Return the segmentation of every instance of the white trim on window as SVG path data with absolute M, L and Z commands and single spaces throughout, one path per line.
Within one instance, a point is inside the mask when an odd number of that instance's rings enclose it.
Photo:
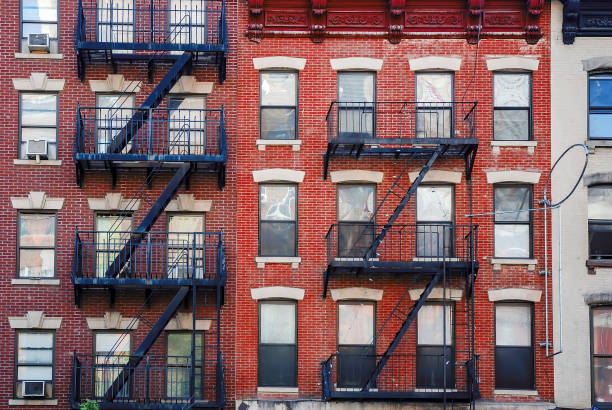
M 253 65 L 256 70 L 283 69 L 297 70 L 299 71 L 304 69 L 307 60 L 302 58 L 297 58 L 285 56 L 271 56 L 269 57 L 265 57 L 253 58 Z
M 126 80 L 122 74 L 109 74 L 105 80 L 89 80 L 90 88 L 92 92 L 107 93 L 138 93 L 141 89 L 142 82 L 134 80 L 130 81 Z
M 11 329 L 60 329 L 63 317 L 49 317 L 42 311 L 28 311 L 23 317 L 8 317 L 9 322 Z
M 114 211 L 118 210 L 135 211 L 139 210 L 140 200 L 132 201 L 130 198 L 124 199 L 121 193 L 108 192 L 104 198 L 87 198 L 88 204 L 90 209 L 96 211 Z
M 193 330 L 193 314 L 191 313 L 178 312 L 168 323 L 165 328 L 166 331 Z M 196 331 L 206 331 L 210 329 L 213 320 L 203 319 L 196 319 Z
M 506 57 L 486 59 L 488 71 L 519 70 L 534 71 L 538 70 L 539 64 L 539 60 L 533 57 L 513 56 Z
M 30 191 L 27 197 L 11 197 L 11 203 L 13 208 L 23 210 L 60 210 L 63 206 L 64 198 L 54 198 L 48 197 L 44 191 Z
M 290 287 L 278 286 L 273 286 L 271 287 L 253 288 L 250 290 L 252 299 L 256 300 L 267 299 L 277 299 L 279 298 L 284 299 L 303 300 L 305 292 L 304 289 Z
M 196 200 L 194 194 L 178 194 L 176 199 L 170 201 L 170 202 L 164 211 L 168 212 L 209 212 L 212 207 L 212 200 Z
M 461 300 L 462 296 L 462 290 L 453 288 L 447 288 L 446 293 L 448 299 L 454 301 Z M 428 300 L 442 300 L 444 295 L 443 288 L 434 288 L 429 295 Z M 419 288 L 417 289 L 412 289 L 409 291 L 410 299 L 413 300 L 418 300 L 421 296 L 425 289 L 426 288 Z
M 253 178 L 255 183 L 270 182 L 286 182 L 301 183 L 303 180 L 306 172 L 297 170 L 287 169 L 273 168 L 275 169 L 267 169 L 252 171 Z
M 462 177 L 462 172 L 458 171 L 436 170 L 429 170 L 425 175 L 422 182 L 442 183 L 451 184 L 460 184 Z M 419 171 L 409 172 L 409 176 L 411 183 L 419 176 Z
M 538 290 L 521 288 L 507 288 L 505 289 L 497 289 L 488 291 L 488 297 L 490 302 L 506 301 L 511 300 L 509 301 L 516 300 L 534 302 L 540 302 L 541 298 L 542 291 Z
M 493 184 L 509 182 L 515 183 L 538 184 L 541 174 L 540 172 L 529 171 L 513 170 L 504 170 L 502 171 L 486 171 L 488 185 L 489 184 Z
M 95 318 L 86 318 L 87 324 L 89 329 L 94 330 L 107 330 L 111 329 L 126 330 L 129 328 L 131 330 L 137 330 L 139 323 L 139 319 L 136 319 L 128 317 L 123 317 L 120 312 L 106 312 L 102 318 L 97 317 Z M 129 325 L 132 323 L 132 326 Z
M 382 183 L 384 175 L 384 173 L 376 171 L 353 169 L 355 170 L 350 170 L 334 171 L 330 172 L 331 182 L 334 183 Z
M 190 76 L 182 75 L 179 79 L 169 92 L 171 94 L 199 94 L 199 95 L 212 93 L 213 89 L 213 82 L 198 82 L 195 76 Z
M 424 57 L 416 58 L 409 59 L 410 71 L 434 70 L 438 70 L 459 71 L 461 67 L 462 59 L 458 58 L 439 56 L 428 56 Z
M 348 288 L 332 289 L 330 290 L 331 296 L 333 301 L 352 300 L 363 300 L 378 301 L 382 300 L 383 294 L 383 290 L 370 288 L 360 287 L 346 287 Z
M 58 92 L 63 90 L 65 83 L 65 79 L 49 79 L 47 73 L 31 73 L 29 78 L 13 78 L 12 80 L 15 90 L 22 91 L 40 91 L 51 92 L 53 91 Z
M 332 70 L 337 71 L 381 71 L 383 64 L 383 59 L 378 59 L 366 57 L 350 57 L 346 58 L 330 59 L 330 63 Z

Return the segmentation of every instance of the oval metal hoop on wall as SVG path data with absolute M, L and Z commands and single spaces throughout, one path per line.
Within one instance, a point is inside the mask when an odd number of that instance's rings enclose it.
M 548 207 L 553 208 L 559 207 L 565 201 L 574 193 L 583 177 L 587 167 L 588 163 L 588 148 L 585 144 L 581 144 L 577 143 L 570 146 L 558 157 L 548 174 L 544 188 L 543 197 L 544 205 L 548 205 Z M 583 168 L 571 190 L 563 199 L 553 204 L 549 204 L 549 202 L 547 194 L 552 174 L 555 169 L 559 163 L 564 157 L 568 152 L 577 147 L 582 147 L 585 152 L 585 156 Z

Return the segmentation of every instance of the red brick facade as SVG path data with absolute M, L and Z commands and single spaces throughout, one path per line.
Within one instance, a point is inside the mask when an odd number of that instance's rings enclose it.
M 189 189 L 196 199 L 212 200 L 212 210 L 206 213 L 206 231 L 223 230 L 228 276 L 221 313 L 221 348 L 224 358 L 227 407 L 240 400 L 288 397 L 257 394 L 258 328 L 257 301 L 251 297 L 251 288 L 283 286 L 305 289 L 304 299 L 298 302 L 298 398 L 318 400 L 321 396 L 321 363 L 337 350 L 337 303 L 329 296 L 322 298 L 326 253 L 324 238 L 330 225 L 336 222 L 336 184 L 323 179 L 323 156 L 327 146 L 326 115 L 331 102 L 337 99 L 337 72 L 332 70 L 330 58 L 369 57 L 383 60 L 382 69 L 376 73 L 376 93 L 378 101 L 415 101 L 415 72 L 409 69 L 409 59 L 436 55 L 462 59 L 460 69 L 454 73 L 454 100 L 477 101 L 479 149 L 472 178 L 473 209 L 470 205 L 463 160 L 438 160 L 432 169 L 463 171 L 461 183 L 455 186 L 455 223 L 470 224 L 467 214 L 493 211 L 493 186 L 487 182 L 486 171 L 521 170 L 542 172 L 539 182 L 533 186 L 534 207 L 541 196 L 550 162 L 549 4 L 545 5 L 539 21 L 542 38 L 535 44 L 527 44 L 524 34 L 490 35 L 481 38 L 476 61 L 477 45 L 470 45 L 463 35 L 438 33 L 434 38 L 418 34 L 392 45 L 384 36 L 331 36 L 316 44 L 309 35 L 269 35 L 257 43 L 247 37 L 250 8 L 245 0 L 227 3 L 227 21 L 230 38 L 226 82 L 218 85 L 216 69 L 195 66 L 193 73 L 199 81 L 215 82 L 212 93 L 207 96 L 207 109 L 224 106 L 228 149 L 226 188 L 219 190 L 214 175 L 192 176 Z M 113 67 L 102 64 L 88 66 L 85 83 L 78 80 L 73 38 L 77 18 L 75 1 L 60 0 L 60 60 L 18 59 L 19 0 L 8 0 L 2 8 L 0 90 L 4 145 L 0 151 L 3 174 L 0 201 L 2 320 L 0 324 L 0 370 L 5 376 L 0 386 L 0 408 L 9 408 L 9 400 L 14 397 L 15 332 L 6 318 L 23 316 L 29 311 L 43 311 L 48 317 L 62 317 L 61 327 L 56 331 L 54 397 L 58 399 L 57 408 L 68 408 L 73 352 L 91 355 L 93 335 L 84 318 L 101 317 L 108 311 L 118 311 L 125 317 L 135 316 L 145 300 L 144 291 L 118 292 L 111 308 L 108 291 L 84 291 L 81 308 L 75 305 L 71 280 L 75 228 L 93 229 L 94 212 L 88 207 L 87 198 L 103 198 L 107 192 L 121 192 L 126 199 L 135 195 L 145 178 L 144 171 L 119 173 L 117 188 L 112 189 L 110 172 L 88 173 L 82 190 L 76 185 L 73 155 L 76 105 L 94 105 L 95 97 L 87 81 L 105 79 Z M 534 271 L 528 271 L 527 265 L 502 265 L 500 271 L 493 271 L 493 217 L 487 216 L 472 219 L 478 226 L 478 259 L 480 263 L 475 294 L 475 353 L 479 355 L 480 388 L 483 398 L 492 401 L 553 401 L 553 364 L 539 344 L 545 340 L 544 299 L 534 304 L 535 379 L 538 396 L 494 396 L 494 303 L 489 301 L 488 290 L 507 288 L 543 289 L 544 234 L 543 213 L 534 212 L 533 257 L 538 261 Z M 254 261 L 258 254 L 258 188 L 251 171 L 281 168 L 305 171 L 305 178 L 298 186 L 298 255 L 302 260 L 296 270 L 289 264 L 268 264 L 261 270 Z M 531 155 L 526 148 L 502 148 L 499 154 L 492 153 L 492 72 L 487 69 L 486 59 L 505 56 L 535 57 L 540 65 L 533 73 L 533 138 L 538 143 Z M 284 146 L 270 146 L 260 152 L 254 141 L 259 138 L 259 72 L 253 67 L 253 57 L 284 56 L 307 59 L 305 68 L 299 72 L 298 106 L 300 151 Z M 56 277 L 60 285 L 15 285 L 18 210 L 12 207 L 10 197 L 26 197 L 30 191 L 44 191 L 51 198 L 64 198 L 64 205 L 57 213 Z M 46 72 L 49 79 L 65 79 L 65 86 L 59 93 L 58 156 L 62 166 L 13 165 L 18 153 L 19 117 L 19 93 L 12 84 L 13 78 L 28 78 L 31 72 Z M 383 297 L 376 305 L 376 325 L 382 324 L 409 284 L 404 276 L 367 279 L 348 275 L 330 279 L 329 289 L 357 286 L 384 290 Z M 330 161 L 330 171 L 358 169 L 384 172 L 384 180 L 377 185 L 377 199 L 382 198 L 407 159 L 335 158 Z M 156 291 L 142 316 L 154 322 L 170 300 L 172 292 Z M 215 318 L 214 296 L 200 294 L 197 318 Z M 127 80 L 146 79 L 146 68 L 139 64 L 117 67 Z M 136 95 L 136 104 L 141 103 L 170 66 L 159 64 L 153 82 Z M 160 195 L 170 176 L 156 177 L 146 194 L 154 201 Z M 397 222 L 415 224 L 415 205 L 412 199 Z M 401 352 L 414 351 L 415 330 L 413 325 L 402 341 Z M 390 327 L 376 343 L 380 354 L 393 337 L 397 329 Z M 135 347 L 149 330 L 143 321 L 131 338 Z M 144 199 L 134 217 L 135 226 L 151 206 Z M 151 351 L 163 354 L 166 342 L 160 337 Z M 397 203 L 393 199 L 381 211 L 381 215 L 391 214 Z M 460 339 L 457 328 L 457 361 L 467 339 Z M 465 310 L 465 297 L 456 303 L 457 316 Z M 462 288 L 464 281 L 448 279 L 453 288 Z M 153 230 L 165 230 L 164 214 Z M 424 162 L 415 160 L 410 171 L 418 171 Z

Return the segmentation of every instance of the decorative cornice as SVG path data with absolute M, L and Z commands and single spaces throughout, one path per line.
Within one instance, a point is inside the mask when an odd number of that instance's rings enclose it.
M 166 208 L 166 212 L 209 212 L 212 207 L 212 200 L 196 200 L 193 194 L 178 194 L 176 199 L 170 201 Z
M 99 92 L 136 93 L 140 92 L 142 83 L 141 81 L 127 81 L 122 74 L 109 74 L 105 80 L 89 80 L 90 88 L 92 92 Z
M 565 0 L 563 8 L 563 23 L 562 27 L 563 41 L 566 44 L 573 44 L 576 36 L 593 37 L 607 37 L 612 36 L 612 3 L 608 1 L 586 0 Z
M 266 182 L 289 182 L 300 183 L 304 180 L 305 172 L 296 170 L 288 169 L 281 169 L 277 168 L 275 169 L 267 169 L 255 171 L 252 171 L 253 178 L 255 183 Z
M 540 20 L 544 4 L 544 0 L 526 0 L 526 8 L 527 8 L 525 29 L 526 40 L 528 44 L 536 44 L 543 35 L 540 24 Z
M 330 59 L 331 66 L 333 71 L 352 70 L 381 71 L 383 64 L 383 59 L 378 59 L 366 57 L 350 57 L 346 58 Z
M 87 200 L 90 209 L 96 211 L 115 211 L 119 210 L 134 211 L 139 210 L 140 200 L 124 199 L 121 193 L 108 192 L 104 198 L 88 198 Z
M 458 58 L 441 56 L 428 56 L 422 57 L 409 59 L 410 71 L 435 70 L 440 70 L 459 71 L 461 67 L 462 58 Z
M 492 184 L 511 182 L 517 183 L 538 184 L 541 173 L 539 172 L 528 171 L 512 170 L 504 170 L 502 171 L 490 171 L 486 172 L 487 178 L 487 183 Z
M 97 317 L 95 318 L 86 318 L 87 324 L 90 330 L 105 330 L 109 329 L 126 330 L 137 330 L 139 323 L 139 319 L 131 318 L 124 318 L 120 312 L 106 312 L 102 318 Z
M 345 300 L 365 300 L 378 301 L 382 300 L 383 294 L 383 290 L 370 288 L 360 287 L 347 287 L 349 288 L 333 289 L 330 290 L 331 296 L 334 301 Z
M 268 287 L 256 288 L 251 289 L 251 293 L 252 299 L 258 300 L 263 299 L 274 299 L 278 298 L 287 299 L 302 300 L 304 297 L 305 291 L 304 289 L 289 287 L 277 286 L 272 287 Z
M 29 311 L 22 317 L 8 317 L 10 327 L 14 329 L 58 329 L 61 327 L 62 317 L 49 317 L 42 311 Z
M 346 183 L 355 182 L 359 183 L 363 182 L 372 183 L 381 183 L 383 180 L 384 174 L 383 172 L 364 170 L 343 170 L 341 171 L 334 171 L 330 172 L 331 182 L 334 183 Z
M 505 289 L 488 290 L 488 295 L 489 301 L 494 302 L 500 301 L 517 300 L 533 302 L 540 302 L 541 298 L 542 291 L 538 290 L 519 288 L 507 288 Z
M 208 94 L 212 93 L 213 89 L 213 82 L 200 82 L 196 80 L 195 76 L 188 76 L 182 75 L 170 91 L 170 94 Z
M 29 78 L 16 78 L 12 79 L 13 84 L 15 89 L 19 91 L 45 91 L 49 92 L 54 91 L 58 92 L 63 90 L 65 83 L 65 79 L 49 79 L 47 73 L 31 73 Z
M 23 198 L 15 197 L 11 197 L 11 203 L 13 208 L 23 210 L 58 210 L 63 207 L 64 199 L 62 198 L 49 198 L 44 191 L 30 191 L 27 197 Z
M 297 58 L 285 56 L 272 56 L 268 57 L 260 57 L 252 59 L 254 68 L 257 70 L 278 69 L 287 69 L 296 70 L 300 71 L 304 69 L 307 60 L 302 58 Z

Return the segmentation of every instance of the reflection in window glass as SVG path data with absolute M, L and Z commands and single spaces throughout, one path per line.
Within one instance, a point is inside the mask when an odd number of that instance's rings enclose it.
M 534 368 L 532 322 L 532 304 L 512 302 L 508 303 L 495 303 L 495 387 L 503 389 L 534 389 Z
M 593 377 L 594 401 L 598 403 L 608 403 L 612 402 L 612 314 L 612 308 L 606 307 L 592 308 L 592 343 Z
M 113 140 L 119 133 L 133 115 L 134 98 L 133 95 L 121 94 L 123 95 L 98 94 L 96 97 L 96 112 L 97 152 L 101 153 L 105 153 L 109 152 L 110 145 Z M 122 152 L 128 152 L 130 148 L 129 143 Z
M 21 52 L 26 53 L 30 52 L 28 45 L 28 38 L 29 34 L 47 34 L 49 37 L 49 53 L 59 53 L 58 40 L 58 7 L 57 0 L 21 0 Z
M 190 397 L 191 361 L 192 333 L 170 332 L 167 335 L 167 355 L 168 353 L 166 372 L 166 396 L 169 398 L 181 398 L 186 399 Z M 204 335 L 198 332 L 195 336 L 195 399 L 202 399 L 202 372 L 204 361 Z
M 213 39 L 208 37 L 208 27 L 207 8 L 208 0 L 170 0 L 169 33 L 171 43 L 178 44 L 205 44 L 210 43 Z
M 370 246 L 373 240 L 375 232 L 375 225 L 371 218 L 373 218 L 375 203 L 375 185 L 339 185 L 337 190 L 338 198 L 338 255 L 341 257 L 362 257 Z
M 259 341 L 258 364 L 258 386 L 297 386 L 297 325 L 296 321 L 297 307 L 296 302 L 274 301 L 264 301 L 259 303 Z
M 20 141 L 19 158 L 24 159 L 28 159 L 28 141 L 46 141 L 47 147 L 47 159 L 57 159 L 57 120 L 58 116 L 57 111 L 58 98 L 57 94 L 35 93 L 20 93 L 20 122 L 21 126 Z
M 19 277 L 55 277 L 55 265 L 56 219 L 55 215 L 49 214 L 31 214 L 19 213 Z
M 94 337 L 94 352 L 96 365 L 94 387 L 96 397 L 103 397 L 108 389 L 119 375 L 122 370 L 121 365 L 125 365 L 128 361 L 131 350 L 131 338 L 129 333 L 96 333 Z M 122 389 L 117 396 L 120 397 L 127 397 L 129 384 L 128 382 Z
M 17 398 L 22 396 L 22 381 L 45 381 L 45 390 L 44 395 L 48 398 L 52 397 L 53 388 L 54 348 L 54 334 L 49 332 L 17 332 L 16 381 L 16 390 Z
M 296 342 L 295 304 L 267 302 L 261 304 L 260 311 L 260 339 L 261 343 L 278 344 L 292 344 Z
M 589 257 L 593 259 L 605 259 L 612 258 L 612 185 L 599 185 L 597 186 L 592 186 L 588 188 L 588 207 L 589 229 Z
M 416 134 L 417 138 L 450 138 L 452 135 L 452 125 L 453 75 L 450 73 L 419 73 L 416 77 L 417 114 L 416 119 Z
M 206 101 L 204 97 L 168 97 L 169 137 L 169 154 L 174 155 L 202 155 L 206 154 L 206 110 Z
M 515 304 L 498 304 L 496 307 L 496 346 L 530 346 L 532 341 L 531 328 L 531 308 L 529 305 Z
M 169 278 L 191 278 L 194 270 L 197 278 L 201 279 L 204 275 L 204 247 L 205 243 L 204 230 L 204 214 L 173 214 L 168 216 L 167 259 L 168 268 L 167 273 Z
M 296 130 L 297 120 L 297 73 L 289 72 L 262 72 L 260 75 L 260 139 L 295 139 L 297 136 Z
M 418 312 L 417 325 L 417 343 L 420 345 L 444 345 L 444 330 L 446 333 L 446 345 L 452 345 L 453 341 L 452 328 L 452 309 L 451 305 L 446 305 L 446 331 L 443 327 L 444 319 L 444 306 L 441 304 L 424 304 Z
M 452 186 L 440 186 L 426 185 L 417 187 L 417 227 L 416 231 L 417 247 L 417 257 L 452 257 L 453 251 L 453 238 L 452 231 L 454 190 Z
M 532 226 L 531 215 L 528 209 L 530 209 L 532 200 L 531 187 L 527 186 L 502 185 L 494 187 L 495 217 L 494 235 L 495 245 L 495 257 L 522 258 L 529 258 L 531 255 L 531 238 Z
M 96 216 L 96 256 L 97 260 L 96 269 L 96 273 L 98 277 L 104 277 L 107 269 L 111 266 L 120 251 L 130 237 L 132 222 L 131 216 L 119 215 L 100 214 Z
M 259 234 L 260 250 L 260 256 L 295 256 L 297 251 L 296 246 L 297 221 L 296 214 L 296 201 L 297 187 L 294 185 L 262 185 L 260 187 L 260 198 L 259 203 L 260 213 L 260 230 Z
M 608 75 L 592 75 L 589 79 L 589 138 L 594 139 L 605 139 L 612 138 L 612 76 Z
M 369 137 L 373 136 L 374 126 L 374 107 L 375 73 L 371 72 L 339 72 L 338 77 L 338 129 L 340 137 Z
M 494 140 L 530 140 L 530 135 L 531 88 L 531 76 L 528 74 L 495 73 L 493 77 L 494 95 Z
M 343 303 L 338 305 L 338 343 L 341 345 L 368 345 L 372 343 L 374 339 L 374 303 Z

